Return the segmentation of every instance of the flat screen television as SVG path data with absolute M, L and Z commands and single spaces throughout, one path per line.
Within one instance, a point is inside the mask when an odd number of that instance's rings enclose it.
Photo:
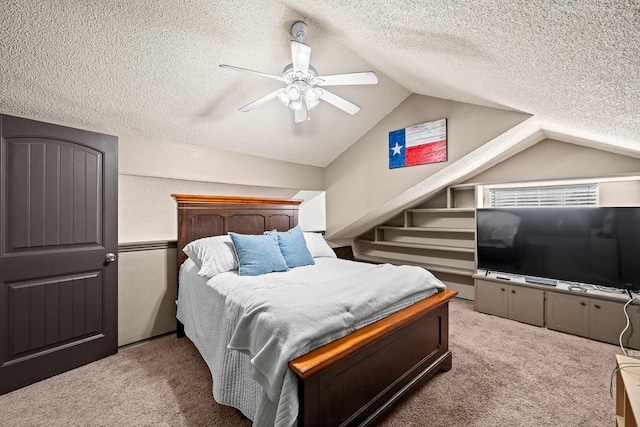
M 478 269 L 561 280 L 562 281 L 592 284 L 634 290 L 640 290 L 640 207 L 565 207 L 561 208 L 512 208 L 478 209 L 476 219 Z

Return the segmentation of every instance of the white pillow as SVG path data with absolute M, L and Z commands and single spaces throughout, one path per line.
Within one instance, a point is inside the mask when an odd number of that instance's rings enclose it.
M 337 256 L 331 247 L 327 243 L 321 233 L 304 232 L 304 237 L 306 241 L 308 249 L 311 254 L 313 258 L 322 257 L 328 257 L 337 258 Z
M 231 238 L 227 235 L 222 235 L 199 239 L 191 242 L 184 247 L 183 252 L 200 268 L 198 275 L 209 278 L 221 273 L 238 269 L 238 263 Z

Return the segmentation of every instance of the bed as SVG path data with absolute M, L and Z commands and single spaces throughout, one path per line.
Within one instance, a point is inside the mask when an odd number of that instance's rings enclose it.
M 296 388 L 282 388 L 284 394 L 275 406 L 261 385 L 252 378 L 252 358 L 243 352 L 226 349 L 225 341 L 230 337 L 218 327 L 227 320 L 228 315 L 215 306 L 224 302 L 203 303 L 211 289 L 209 279 L 199 278 L 204 283 L 190 283 L 195 268 L 182 250 L 188 243 L 204 237 L 225 235 L 229 232 L 260 235 L 269 230 L 288 231 L 297 225 L 299 200 L 189 195 L 174 194 L 178 207 L 178 259 L 183 289 L 179 289 L 179 319 L 177 329 L 178 336 L 188 336 L 194 343 L 207 363 L 214 378 L 214 396 L 219 403 L 236 407 L 253 420 L 255 425 L 268 424 L 270 419 L 278 420 L 275 424 L 290 425 L 291 417 L 281 417 L 282 408 L 296 408 L 298 426 L 368 425 L 377 419 L 405 394 L 437 373 L 451 369 L 452 355 L 448 348 L 448 302 L 456 295 L 456 291 L 442 290 L 427 298 L 412 301 L 410 305 L 341 337 L 289 360 L 286 376 L 294 378 Z M 316 268 L 335 268 L 340 260 L 318 260 Z M 380 266 L 360 265 L 360 269 L 376 272 Z M 200 320 L 201 312 L 208 312 L 210 317 L 205 321 Z M 242 368 L 227 374 L 227 365 Z M 287 390 L 295 390 L 294 395 L 287 395 Z M 218 335 L 212 344 L 210 335 Z M 282 400 L 295 403 L 283 405 Z

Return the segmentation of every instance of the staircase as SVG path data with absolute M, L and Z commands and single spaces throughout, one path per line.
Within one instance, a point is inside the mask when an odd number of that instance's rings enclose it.
M 472 275 L 476 273 L 475 236 L 476 185 L 472 184 L 448 186 L 443 192 L 419 206 L 406 210 L 387 224 L 376 226 L 372 231 L 361 236 L 354 241 L 354 255 L 357 260 L 380 263 L 415 265 L 428 269 L 451 289 L 458 291 L 461 298 L 473 300 L 474 292 Z

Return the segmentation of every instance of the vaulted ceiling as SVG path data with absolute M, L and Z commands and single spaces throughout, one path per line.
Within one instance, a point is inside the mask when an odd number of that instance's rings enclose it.
M 7 0 L 0 3 L 0 111 L 118 133 L 134 134 L 318 166 L 326 166 L 412 93 L 530 113 L 546 128 L 587 139 L 613 141 L 619 146 L 640 151 L 640 6 L 634 1 L 491 1 L 307 0 L 295 1 L 115 0 L 105 1 L 83 0 L 47 2 L 39 0 Z M 290 27 L 296 20 L 303 20 L 310 26 L 304 42 L 311 46 L 311 62 L 322 75 L 372 70 L 379 75 L 378 86 L 334 87 L 330 90 L 363 108 L 353 117 L 324 102 L 311 110 L 309 122 L 294 124 L 293 113 L 276 99 L 250 112 L 238 112 L 238 108 L 282 86 L 280 81 L 219 68 L 218 64 L 230 64 L 279 76 L 290 61 Z

